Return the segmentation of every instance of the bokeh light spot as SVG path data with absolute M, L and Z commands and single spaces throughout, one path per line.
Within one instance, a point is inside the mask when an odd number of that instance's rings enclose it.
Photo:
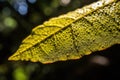
M 51 15 L 53 11 L 51 7 L 46 7 L 44 10 L 44 14 L 48 15 L 47 16 Z
M 97 55 L 93 57 L 92 56 L 91 62 L 97 64 L 104 66 L 105 66 L 109 65 L 109 61 L 106 57 L 98 55 Z
M 72 1 L 70 0 L 61 0 L 61 3 L 59 3 L 63 6 L 69 5 L 68 4 Z
M 17 22 L 11 17 L 6 17 L 8 18 L 5 18 L 4 22 L 5 26 L 9 27 L 9 28 L 13 29 L 17 26 Z
M 24 70 L 22 69 L 24 68 L 19 67 L 21 68 L 17 68 L 13 73 L 13 77 L 14 75 L 15 80 L 28 80 Z
M 16 10 L 17 11 L 22 15 L 26 15 L 28 11 L 28 6 L 26 2 L 26 0 L 17 0 L 13 3 L 14 5 L 14 7 Z
M 28 11 L 28 9 L 27 5 L 21 4 L 18 9 L 18 12 L 22 15 L 26 15 Z

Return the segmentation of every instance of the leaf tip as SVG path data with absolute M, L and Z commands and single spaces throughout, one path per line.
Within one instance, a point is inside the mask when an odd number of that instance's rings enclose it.
M 15 61 L 19 59 L 13 56 L 11 56 L 7 59 L 10 61 L 14 60 Z

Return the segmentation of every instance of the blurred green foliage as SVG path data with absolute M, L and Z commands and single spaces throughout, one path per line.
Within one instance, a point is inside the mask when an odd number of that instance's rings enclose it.
M 97 0 L 0 0 L 0 80 L 50 80 L 48 79 L 57 80 L 87 80 L 98 80 L 113 79 L 118 78 L 120 79 L 117 72 L 119 72 L 120 70 L 118 65 L 119 61 L 120 54 L 116 53 L 120 53 L 120 49 L 119 51 L 120 46 L 119 45 L 111 47 L 111 48 L 105 51 L 97 52 L 97 55 L 102 55 L 109 61 L 110 58 L 111 65 L 105 65 L 95 64 L 91 62 L 90 63 L 91 58 L 97 56 L 94 54 L 88 57 L 84 57 L 80 60 L 61 62 L 57 62 L 52 64 L 48 64 L 44 65 L 40 63 L 22 62 L 16 61 L 18 62 L 10 62 L 7 60 L 9 56 L 13 54 L 17 49 L 19 46 L 21 42 L 26 36 L 30 34 L 31 30 L 36 26 L 43 23 L 45 21 L 52 17 L 54 17 L 76 9 L 93 2 Z

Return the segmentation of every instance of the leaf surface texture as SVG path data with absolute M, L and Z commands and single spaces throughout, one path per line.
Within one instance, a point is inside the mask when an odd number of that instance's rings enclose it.
M 83 55 L 87 55 L 93 52 L 102 50 L 107 48 L 115 44 L 120 44 L 120 1 L 118 0 L 101 0 L 99 1 L 94 3 L 77 10 L 69 12 L 69 13 L 53 18 L 34 28 L 29 36 L 23 40 L 19 48 L 16 52 L 16 53 L 9 57 L 9 60 L 22 60 L 36 62 L 48 63 L 52 63 L 56 61 L 66 60 L 73 59 L 78 59 L 82 57 Z

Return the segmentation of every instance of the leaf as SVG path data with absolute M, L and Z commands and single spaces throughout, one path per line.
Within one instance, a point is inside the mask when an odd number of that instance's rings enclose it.
M 23 40 L 19 48 L 16 53 L 9 57 L 9 60 L 22 60 L 36 62 L 48 63 L 52 63 L 56 61 L 66 60 L 73 59 L 78 59 L 82 57 L 83 55 L 87 55 L 93 52 L 105 49 L 115 44 L 120 44 L 120 1 L 118 0 L 102 0 L 84 7 L 60 16 L 58 17 L 53 18 L 48 21 L 44 22 L 43 24 L 38 26 L 32 30 L 32 32 L 27 38 Z

